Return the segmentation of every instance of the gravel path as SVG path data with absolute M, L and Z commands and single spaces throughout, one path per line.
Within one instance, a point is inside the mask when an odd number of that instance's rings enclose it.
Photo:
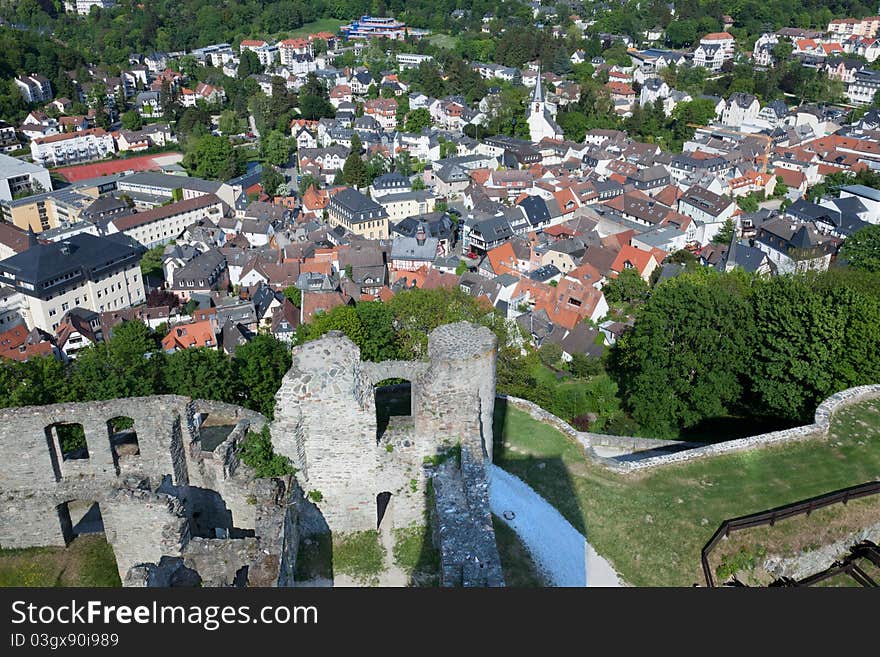
M 614 587 L 623 585 L 618 576 L 607 560 L 597 554 L 582 535 L 551 505 L 520 479 L 494 465 L 489 465 L 491 510 L 516 532 L 528 549 L 536 563 L 555 586 L 572 587 Z

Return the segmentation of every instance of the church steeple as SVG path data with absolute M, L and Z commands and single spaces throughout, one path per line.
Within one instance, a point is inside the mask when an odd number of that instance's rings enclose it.
M 544 102 L 544 97 L 542 85 L 541 72 L 541 68 L 539 65 L 537 76 L 536 84 L 532 99 L 532 103 L 540 103 Z

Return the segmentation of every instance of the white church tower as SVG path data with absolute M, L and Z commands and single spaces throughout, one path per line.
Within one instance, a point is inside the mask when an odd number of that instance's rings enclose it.
M 557 109 L 556 104 L 545 100 L 542 84 L 541 71 L 539 67 L 536 84 L 530 104 L 529 113 L 527 121 L 529 128 L 531 142 L 538 142 L 545 138 L 560 139 L 564 138 L 562 130 L 555 120 Z

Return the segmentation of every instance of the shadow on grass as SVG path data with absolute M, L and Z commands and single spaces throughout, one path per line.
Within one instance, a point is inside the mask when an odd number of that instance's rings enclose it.
M 579 504 L 578 495 L 567 467 L 560 454 L 547 449 L 540 432 L 529 426 L 520 426 L 516 418 L 509 414 L 507 400 L 496 399 L 493 423 L 493 462 L 506 471 L 520 478 L 560 512 L 577 531 L 586 536 L 587 532 L 582 511 Z M 541 456 L 519 453 L 508 448 L 505 436 L 518 431 L 529 432 L 525 439 L 534 446 L 535 452 L 545 454 Z M 549 436 L 555 438 L 559 435 L 557 429 L 546 424 Z M 530 423 L 534 421 L 529 417 Z

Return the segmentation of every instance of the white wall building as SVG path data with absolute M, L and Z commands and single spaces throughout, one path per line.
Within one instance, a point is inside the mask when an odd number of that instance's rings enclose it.
M 59 134 L 36 139 L 31 142 L 31 153 L 34 163 L 50 167 L 56 167 L 105 158 L 115 153 L 115 143 L 112 136 L 101 128 L 92 128 L 82 131 L 73 133 Z

